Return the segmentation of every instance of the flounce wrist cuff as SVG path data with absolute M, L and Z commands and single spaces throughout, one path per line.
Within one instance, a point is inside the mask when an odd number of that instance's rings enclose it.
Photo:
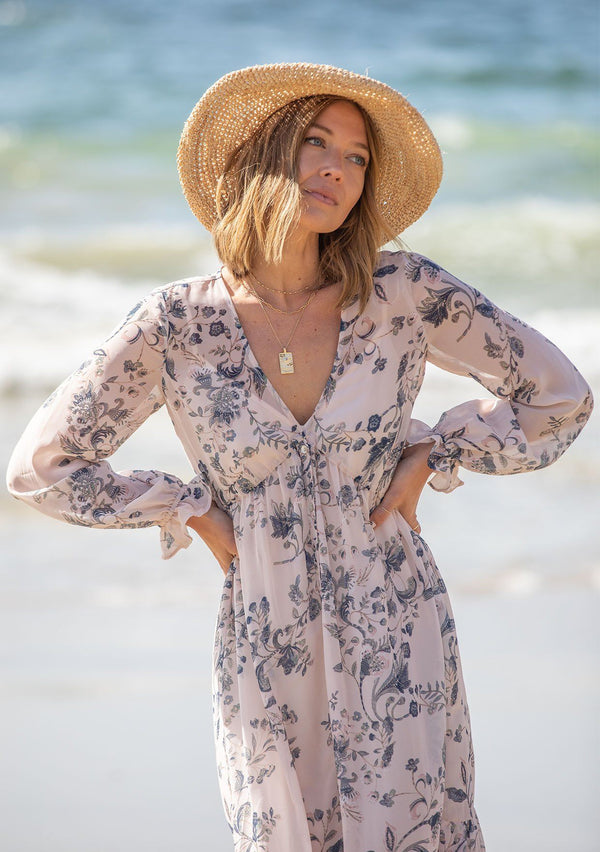
M 196 477 L 179 489 L 170 507 L 160 521 L 160 532 L 161 554 L 163 559 L 168 559 L 174 556 L 180 549 L 187 548 L 192 542 L 192 538 L 185 523 L 193 516 L 200 516 L 206 513 L 210 507 L 212 499 L 211 491 L 202 477 Z
M 427 483 L 436 491 L 447 493 L 464 484 L 458 475 L 459 461 L 456 454 L 456 446 L 451 450 L 446 446 L 444 437 L 422 421 L 412 419 L 409 428 L 406 439 L 406 445 L 413 445 L 432 442 L 432 447 L 427 461 L 429 468 L 436 473 Z

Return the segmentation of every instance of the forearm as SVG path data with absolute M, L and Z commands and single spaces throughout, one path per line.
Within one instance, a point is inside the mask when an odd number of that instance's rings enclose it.
M 403 463 L 410 467 L 411 475 L 414 479 L 415 484 L 424 486 L 427 482 L 432 473 L 432 469 L 428 465 L 428 458 L 434 443 L 432 442 L 425 443 L 407 446 L 403 451 L 400 463 Z
M 237 556 L 237 546 L 231 517 L 213 502 L 207 512 L 200 516 L 191 516 L 185 523 L 198 534 L 211 551 L 219 563 L 224 573 L 227 573 L 232 557 Z

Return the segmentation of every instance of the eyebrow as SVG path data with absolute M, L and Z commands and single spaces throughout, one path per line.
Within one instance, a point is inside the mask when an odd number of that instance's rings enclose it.
M 316 122 L 313 122 L 309 127 L 314 127 L 319 129 L 325 132 L 331 136 L 333 135 L 333 132 L 327 127 Z M 363 143 L 356 141 L 352 141 L 351 145 L 362 148 L 368 152 L 369 152 L 368 146 Z

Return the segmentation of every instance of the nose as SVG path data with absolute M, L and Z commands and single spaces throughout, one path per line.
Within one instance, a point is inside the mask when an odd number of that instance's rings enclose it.
M 330 150 L 326 162 L 322 163 L 319 172 L 322 177 L 328 177 L 337 180 L 341 180 L 343 173 L 341 159 L 341 155 Z

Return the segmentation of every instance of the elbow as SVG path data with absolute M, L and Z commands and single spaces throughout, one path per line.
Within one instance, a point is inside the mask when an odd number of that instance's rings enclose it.
M 24 499 L 32 492 L 39 488 L 36 475 L 32 470 L 26 468 L 20 456 L 14 453 L 9 462 L 6 474 L 6 486 L 9 493 L 17 499 Z
M 548 420 L 548 432 L 565 435 L 566 439 L 564 443 L 563 451 L 577 438 L 590 418 L 594 405 L 594 400 L 591 388 L 580 375 L 578 387 L 564 403 L 564 413 L 558 411 Z
M 581 423 L 582 428 L 590 417 L 594 407 L 594 399 L 591 387 L 581 375 L 580 373 L 576 372 L 578 380 L 577 391 L 574 408 L 574 418 L 576 423 Z
M 23 463 L 17 447 L 13 453 L 8 463 L 6 474 L 6 486 L 9 493 L 16 498 L 18 498 L 29 489 L 27 482 L 27 474 L 24 469 Z
M 574 419 L 580 430 L 584 426 L 591 416 L 594 406 L 594 399 L 592 390 L 590 385 L 577 369 L 574 365 L 573 368 L 576 380 L 574 384 L 576 401 L 574 409 Z
M 590 415 L 594 407 L 594 399 L 591 387 L 587 384 L 587 394 L 584 403 L 587 401 L 589 411 Z
M 572 371 L 568 382 L 556 382 L 554 386 L 546 386 L 539 395 L 533 393 L 530 398 L 521 394 L 512 397 L 511 404 L 515 412 L 525 423 L 529 418 L 529 412 L 535 417 L 542 416 L 545 422 L 545 428 L 551 431 L 551 429 L 576 427 L 576 434 L 578 434 L 590 418 L 594 405 L 594 400 L 591 388 L 581 374 L 574 370 L 574 379 Z
M 589 419 L 592 413 L 594 406 L 594 397 L 590 386 L 586 382 L 582 380 L 584 387 L 584 391 L 580 398 L 577 412 L 574 419 L 580 430 L 582 429 Z
M 57 453 L 54 447 L 40 444 L 32 447 L 23 440 L 17 444 L 9 461 L 6 474 L 6 484 L 8 492 L 17 499 L 25 499 L 55 484 L 65 477 L 67 473 L 72 474 L 77 466 L 72 458 L 65 457 L 64 453 Z M 68 472 L 64 471 L 68 465 Z
M 581 378 L 576 387 L 570 388 L 568 394 L 564 396 L 560 402 L 557 401 L 552 407 L 554 410 L 554 415 L 557 420 L 563 419 L 579 425 L 582 429 L 590 417 L 594 406 L 594 401 L 592 391 L 589 385 Z

